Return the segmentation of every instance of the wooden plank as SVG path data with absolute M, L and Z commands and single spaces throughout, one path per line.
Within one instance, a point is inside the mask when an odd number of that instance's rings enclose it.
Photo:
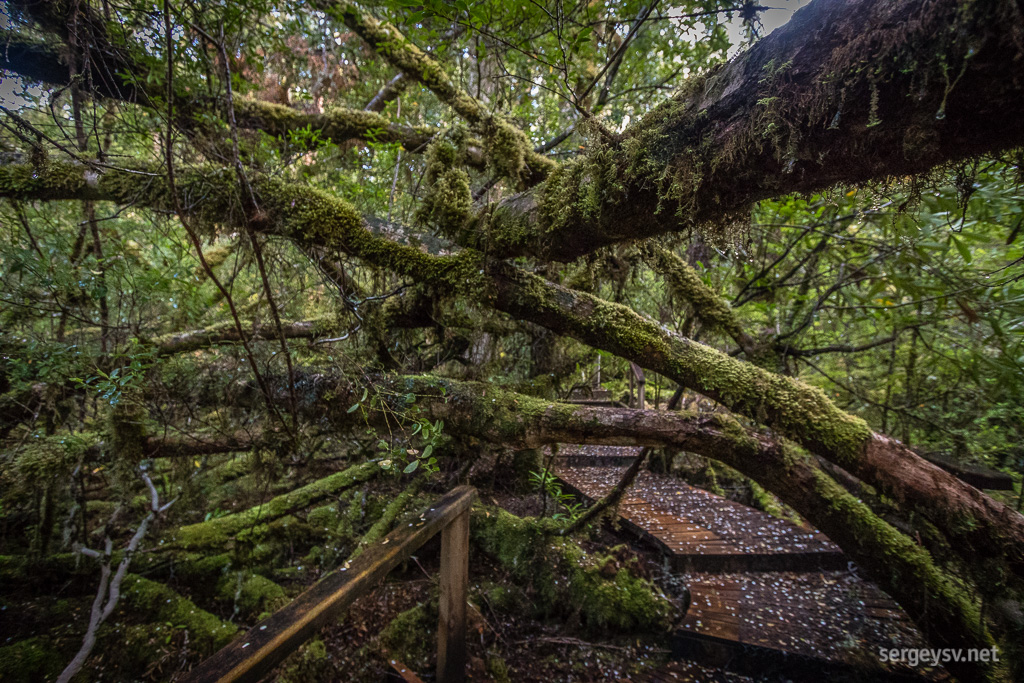
M 368 592 L 396 566 L 407 559 L 428 540 L 460 515 L 468 511 L 476 497 L 476 489 L 468 486 L 460 486 L 446 494 L 422 514 L 414 526 L 397 529 L 386 536 L 381 543 L 370 548 L 348 567 L 333 572 L 301 594 L 288 605 L 256 625 L 242 637 L 235 640 L 195 668 L 186 680 L 192 683 L 257 682 L 328 622 L 336 618 L 359 597 Z
M 415 673 L 402 663 L 391 658 L 390 663 L 392 668 L 398 676 L 399 676 L 407 683 L 425 683 Z
M 712 636 L 727 640 L 740 642 L 740 628 L 741 624 L 739 622 L 718 620 L 712 617 L 696 617 L 692 618 L 688 617 L 682 624 L 684 632 Z
M 440 587 L 438 637 L 437 679 L 441 683 L 461 683 L 465 680 L 466 658 L 466 609 L 468 585 L 469 525 L 469 511 L 466 510 L 452 521 L 442 532 L 441 566 L 439 575 Z

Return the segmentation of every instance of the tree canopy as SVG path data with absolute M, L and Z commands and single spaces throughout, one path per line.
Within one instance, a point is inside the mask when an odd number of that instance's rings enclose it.
M 950 668 L 961 680 L 1007 680 L 1023 671 L 1024 499 L 1024 251 L 1024 9 L 1019 0 L 814 0 L 769 34 L 756 2 L 592 0 L 554 3 L 420 0 L 203 3 L 6 0 L 0 128 L 0 572 L 31 595 L 39 578 L 101 572 L 101 592 L 165 561 L 199 585 L 228 566 L 238 581 L 222 589 L 238 613 L 244 584 L 270 582 L 255 568 L 309 565 L 326 572 L 383 537 L 407 505 L 467 482 L 522 494 L 546 470 L 537 450 L 561 444 L 638 445 L 659 453 L 649 466 L 672 470 L 674 453 L 698 454 L 824 532 L 942 648 L 1000 647 L 1002 663 L 967 662 Z M 237 628 L 148 577 L 124 599 L 192 635 L 192 660 L 226 642 Z M 487 512 L 479 545 L 501 563 L 503 531 L 527 523 L 572 563 L 579 539 L 599 524 L 572 507 L 555 521 Z M 355 505 L 365 482 L 385 491 L 364 529 L 331 517 L 348 534 L 281 550 L 280 529 Z M 5 657 L 49 646 L 62 665 L 97 666 L 89 634 L 107 648 L 117 643 L 96 606 L 69 649 L 20 638 Z M 647 373 L 647 404 L 628 407 L 569 402 L 602 387 L 622 399 L 635 365 Z M 955 475 L 974 464 L 1012 474 L 1015 490 L 986 494 Z M 647 623 L 622 606 L 620 628 L 640 631 L 664 620 L 664 606 L 634 577 Z M 273 609 L 286 595 L 262 585 L 253 614 Z M 164 671 L 151 662 L 125 663 L 124 677 Z M 579 568 L 574 582 L 600 581 Z M 597 607 L 584 618 L 607 626 Z

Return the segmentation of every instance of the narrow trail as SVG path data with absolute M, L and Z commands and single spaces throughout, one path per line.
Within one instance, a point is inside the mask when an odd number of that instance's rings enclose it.
M 673 654 L 680 660 L 639 680 L 659 681 L 818 680 L 874 681 L 879 680 L 948 680 L 946 671 L 882 663 L 879 654 L 882 649 L 927 647 L 926 642 L 900 607 L 874 584 L 858 575 L 856 567 L 825 535 L 689 485 L 675 477 L 643 471 L 627 492 L 619 508 L 621 526 L 663 554 L 670 579 L 690 588 L 691 606 L 674 634 Z M 565 488 L 592 503 L 610 490 L 640 449 L 623 447 L 561 446 L 554 467 Z

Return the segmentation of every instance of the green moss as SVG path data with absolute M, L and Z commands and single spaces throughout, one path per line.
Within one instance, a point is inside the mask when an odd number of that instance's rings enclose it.
M 509 668 L 505 660 L 495 653 L 488 653 L 486 659 L 486 667 L 487 671 L 492 677 L 495 683 L 511 683 Z
M 427 191 L 417 211 L 418 220 L 435 227 L 445 236 L 457 235 L 471 212 L 472 200 L 468 174 L 458 166 L 465 155 L 464 143 L 465 139 L 464 132 L 457 135 L 440 137 L 431 143 L 427 151 L 427 162 L 425 170 L 425 180 Z
M 488 582 L 480 587 L 479 592 L 485 599 L 487 604 L 496 611 L 510 613 L 518 613 L 523 607 L 522 594 L 518 591 L 501 584 Z
M 203 553 L 188 553 L 175 557 L 173 567 L 174 576 L 191 585 L 200 587 L 217 585 L 223 576 L 229 573 L 234 561 L 232 556 L 226 553 L 211 555 Z
M 331 675 L 335 673 L 322 638 L 317 636 L 300 647 L 297 652 L 284 661 L 281 667 L 281 671 L 277 679 L 277 683 L 306 683 L 310 681 L 330 680 L 336 677 Z
M 539 179 L 556 167 L 554 161 L 534 152 L 526 135 L 503 118 L 493 114 L 480 102 L 456 86 L 439 63 L 405 38 L 392 24 L 379 22 L 351 3 L 333 3 L 332 8 L 346 24 L 365 40 L 380 54 L 402 72 L 419 81 L 467 122 L 482 130 L 489 168 L 500 177 L 511 179 L 517 186 L 525 181 L 528 169 L 532 176 Z M 461 191 L 461 177 L 458 184 Z
M 222 621 L 214 615 L 198 607 L 190 600 L 182 596 L 163 584 L 136 575 L 130 574 L 124 580 L 122 591 L 127 607 L 133 611 L 144 613 L 150 620 L 163 622 L 185 627 L 189 631 L 191 644 L 199 651 L 208 654 L 222 647 L 233 637 L 238 630 L 237 626 Z
M 333 107 L 320 114 L 311 114 L 280 104 L 244 98 L 235 101 L 235 113 L 240 126 L 251 128 L 256 128 L 276 137 L 287 138 L 290 142 L 309 143 L 319 140 L 328 140 L 339 144 L 354 138 L 369 140 L 380 143 L 400 143 L 407 149 L 416 149 L 424 144 L 438 132 L 427 127 L 412 127 L 395 124 L 380 113 L 343 107 Z M 294 135 L 308 129 L 314 136 Z
M 416 495 L 424 481 L 425 477 L 419 477 L 398 495 L 388 502 L 381 512 L 380 516 L 377 520 L 360 540 L 358 547 L 349 555 L 349 561 L 359 556 L 365 549 L 378 543 L 390 531 L 398 517 Z
M 376 463 L 368 462 L 359 464 L 272 499 L 266 503 L 238 513 L 179 528 L 174 540 L 177 547 L 186 549 L 205 548 L 224 546 L 234 536 L 245 530 L 285 516 L 292 511 L 307 507 L 313 503 L 335 494 L 357 483 L 366 481 L 380 471 Z
M 822 391 L 793 378 L 772 373 L 751 363 L 742 361 L 709 347 L 675 335 L 625 306 L 605 301 L 586 293 L 566 289 L 529 274 L 517 272 L 507 274 L 515 280 L 503 309 L 531 320 L 544 320 L 555 331 L 572 336 L 583 342 L 636 361 L 644 367 L 661 373 L 718 401 L 733 410 L 772 427 L 842 466 L 854 466 L 873 434 L 865 421 L 844 412 L 834 405 Z
M 447 291 L 479 294 L 487 289 L 488 281 L 483 274 L 484 264 L 482 255 L 468 248 L 455 255 L 437 257 L 421 252 L 418 248 L 375 235 L 363 225 L 361 214 L 350 204 L 321 190 L 274 179 L 254 181 L 263 211 L 259 223 L 263 229 L 289 237 L 301 244 L 333 247 L 364 260 L 377 267 L 402 275 L 414 277 L 422 283 L 443 287 Z
M 695 316 L 707 327 L 725 333 L 738 343 L 744 351 L 753 351 L 753 342 L 743 330 L 728 303 L 704 283 L 697 271 L 675 254 L 664 248 L 653 248 L 649 250 L 648 257 L 652 264 L 665 278 L 675 296 L 691 305 Z
M 755 482 L 750 481 L 752 500 L 752 506 L 773 516 L 780 519 L 789 519 L 782 507 L 777 502 L 774 497 Z
M 512 465 L 512 482 L 519 492 L 526 492 L 530 490 L 531 486 L 531 473 L 540 472 L 543 468 L 542 452 L 537 449 L 525 449 L 517 451 L 513 454 Z
M 100 434 L 92 432 L 80 432 L 76 434 L 64 434 L 49 436 L 33 435 L 28 438 L 14 459 L 13 468 L 19 477 L 25 481 L 36 483 L 49 480 L 55 476 L 68 474 L 87 452 L 98 448 L 102 438 Z
M 548 519 L 519 518 L 499 508 L 475 509 L 472 519 L 472 539 L 477 546 L 497 560 L 516 580 L 525 584 L 534 595 L 534 605 L 540 614 L 578 615 L 584 625 L 592 629 L 634 632 L 665 630 L 670 623 L 674 609 L 666 597 L 648 581 L 634 576 L 627 566 L 616 567 L 614 558 L 589 555 L 573 541 L 552 536 L 558 524 Z
M 287 604 L 289 600 L 282 587 L 263 576 L 247 572 L 234 572 L 223 575 L 218 584 L 218 596 L 224 601 L 237 607 L 243 615 L 250 616 L 268 612 L 273 612 Z
M 499 177 L 511 179 L 516 185 L 520 185 L 526 166 L 526 157 L 533 147 L 524 133 L 503 121 L 493 119 L 484 126 L 484 138 L 489 164 L 493 172 Z
M 0 681 L 7 683 L 33 683 L 38 681 L 55 679 L 63 669 L 65 658 L 59 651 L 55 649 L 48 638 L 43 636 L 35 636 L 0 648 Z
M 437 606 L 422 603 L 397 615 L 380 633 L 379 642 L 389 655 L 400 660 L 412 669 L 418 671 L 424 671 L 428 669 L 434 644 L 433 636 L 437 627 Z
M 544 233 L 555 233 L 585 225 L 601 229 L 607 227 L 605 218 L 607 206 L 626 200 L 625 187 L 615 150 L 597 139 L 590 144 L 587 154 L 564 163 L 550 173 L 544 183 L 538 187 L 540 198 L 538 203 L 543 222 L 541 226 L 533 226 L 534 238 L 539 227 Z M 494 230 L 495 236 L 504 243 L 507 236 L 502 233 L 503 228 Z
M 144 404 L 140 397 L 128 392 L 123 392 L 120 399 L 112 408 L 108 417 L 109 447 L 115 458 L 135 464 L 141 461 L 145 454 L 144 449 L 146 434 L 146 422 L 148 414 Z
M 902 606 L 910 612 L 912 617 L 923 618 L 925 611 L 937 610 L 944 616 L 938 619 L 954 626 L 964 638 L 980 647 L 990 646 L 992 641 L 981 620 L 979 606 L 964 587 L 938 568 L 929 554 L 922 546 L 874 514 L 867 505 L 854 497 L 820 469 L 814 468 L 814 494 L 827 501 L 830 520 L 819 518 L 814 521 L 827 529 L 842 529 L 844 548 L 855 543 L 859 552 L 873 558 L 872 572 L 887 572 L 888 581 L 881 583 L 901 601 Z M 833 530 L 833 537 L 840 536 Z
M 7 164 L 0 167 L 0 196 L 29 199 L 64 199 L 68 194 L 89 193 L 91 184 L 88 180 L 95 176 L 83 165 L 64 162 L 48 161 L 40 165 L 34 164 Z
M 224 264 L 231 256 L 234 252 L 234 247 L 226 244 L 218 244 L 206 249 L 203 253 L 204 259 L 211 270 L 215 269 Z M 205 280 L 207 276 L 206 271 L 200 264 L 196 269 L 195 274 L 199 281 Z
M 182 630 L 169 623 L 145 623 L 118 626 L 116 632 L 108 626 L 103 629 L 98 647 L 104 650 L 116 648 L 119 657 L 108 665 L 117 671 L 116 676 L 126 679 L 133 678 L 146 669 L 160 660 L 172 646 L 175 631 Z
M 331 3 L 330 11 L 341 18 L 345 23 L 396 68 L 414 78 L 436 94 L 440 100 L 455 110 L 458 114 L 471 123 L 479 123 L 487 117 L 488 112 L 480 103 L 457 87 L 444 71 L 440 64 L 409 41 L 392 24 L 379 22 L 371 16 L 362 12 L 355 4 L 347 2 Z

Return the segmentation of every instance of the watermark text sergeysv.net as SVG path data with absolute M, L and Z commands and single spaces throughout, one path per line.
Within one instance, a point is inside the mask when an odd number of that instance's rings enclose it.
M 965 649 L 949 648 L 934 649 L 924 648 L 880 648 L 879 655 L 881 662 L 905 663 L 912 667 L 964 662 L 998 662 L 998 655 L 996 647 L 982 649 L 978 648 Z

